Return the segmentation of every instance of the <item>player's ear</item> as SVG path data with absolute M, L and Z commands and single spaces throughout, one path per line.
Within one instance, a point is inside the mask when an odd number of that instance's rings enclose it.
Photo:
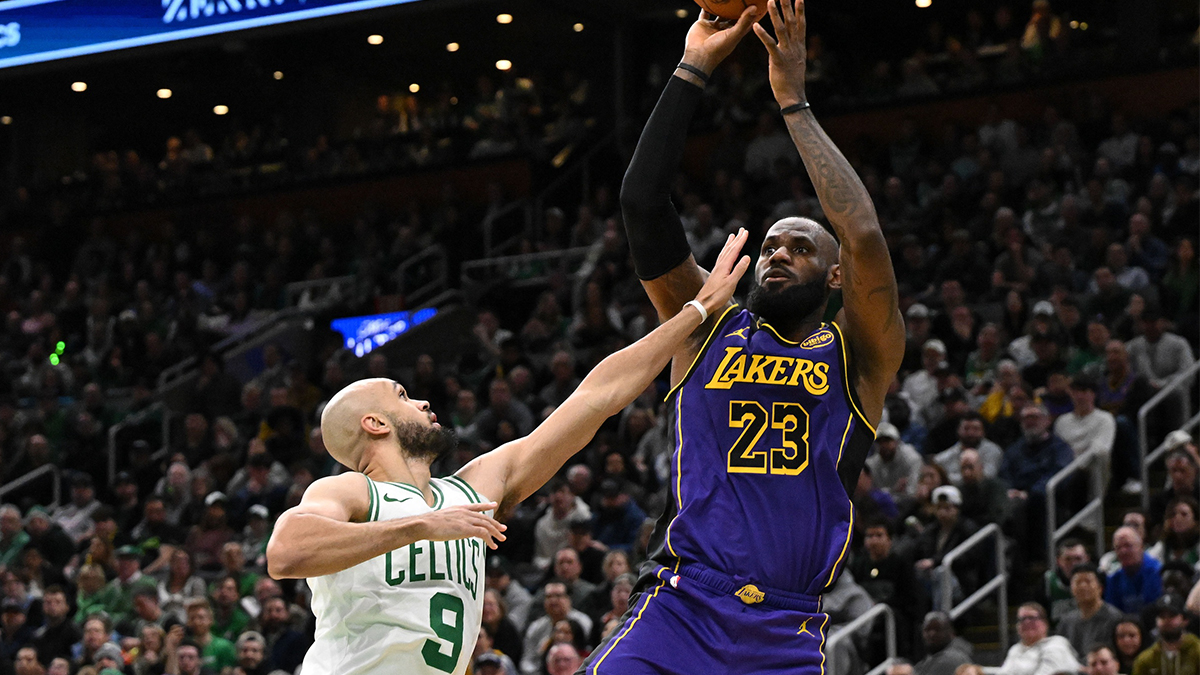
M 384 418 L 376 413 L 368 413 L 361 418 L 360 423 L 363 430 L 368 434 L 372 436 L 380 436 L 388 434 L 391 430 L 389 422 Z
M 841 289 L 842 287 L 841 271 L 840 264 L 834 264 L 830 266 L 827 276 L 827 286 L 831 289 Z

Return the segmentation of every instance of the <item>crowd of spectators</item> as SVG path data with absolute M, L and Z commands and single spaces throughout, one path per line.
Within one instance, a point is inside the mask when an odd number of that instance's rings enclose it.
M 164 140 L 161 149 L 106 149 L 93 151 L 72 173 L 16 182 L 0 206 L 0 215 L 19 228 L 57 222 L 71 212 L 108 213 L 141 206 L 181 203 L 213 195 L 252 191 L 514 155 L 560 166 L 610 111 L 588 80 L 568 68 L 554 73 L 505 71 L 494 76 L 480 75 L 473 84 L 443 82 L 425 92 L 396 91 L 379 94 L 369 114 L 352 102 L 325 133 L 301 134 L 279 118 L 241 119 L 216 140 L 191 127 Z M 1013 87 L 1095 74 L 1098 67 L 1116 70 L 1189 62 L 1196 43 L 1195 8 L 1172 2 L 1140 22 L 1128 22 L 1125 10 L 1085 6 L 1073 1 L 1057 12 L 1047 0 L 1036 0 L 1030 4 L 1001 2 L 958 10 L 921 21 L 913 34 L 887 36 L 900 52 L 845 29 L 858 22 L 856 11 L 833 8 L 828 21 L 847 33 L 827 43 L 820 33 L 811 34 L 808 50 L 807 86 L 828 111 Z M 712 80 L 708 123 L 750 124 L 767 85 L 758 50 L 741 53 Z M 666 68 L 651 68 L 644 104 L 652 104 Z M 1125 34 L 1126 25 L 1140 25 L 1146 34 Z
M 971 668 L 976 656 L 947 615 L 940 589 L 948 577 L 954 601 L 969 595 L 995 572 L 992 559 L 978 552 L 942 567 L 946 552 L 993 522 L 1015 543 L 1011 565 L 1019 641 L 1004 660 L 1004 675 L 1046 675 L 1086 668 L 1091 675 L 1151 675 L 1163 660 L 1197 658 L 1200 454 L 1181 425 L 1188 397 L 1171 398 L 1151 420 L 1151 439 L 1168 445 L 1166 486 L 1138 483 L 1136 411 L 1194 359 L 1200 325 L 1197 245 L 1200 112 L 1196 106 L 1154 119 L 1131 119 L 1094 95 L 1018 123 L 996 105 L 979 124 L 950 126 L 924 137 L 913 120 L 887 145 L 846 145 L 872 197 L 894 257 L 908 333 L 907 352 L 854 496 L 857 526 L 851 562 L 823 603 L 833 633 L 876 603 L 887 603 L 900 618 L 898 675 L 940 675 Z M 367 210 L 343 237 L 311 214 L 188 230 L 165 225 L 151 241 L 134 232 L 118 240 L 95 220 L 61 269 L 50 264 L 45 242 L 14 239 L 0 268 L 0 368 L 0 468 L 6 481 L 49 464 L 69 468 L 65 503 L 53 509 L 44 482 L 9 492 L 0 511 L 0 674 L 179 675 L 294 673 L 314 630 L 305 583 L 277 583 L 263 574 L 271 523 L 315 479 L 344 470 L 328 457 L 317 422 L 323 401 L 359 376 L 394 377 L 458 431 L 459 446 L 434 467 L 443 474 L 531 430 L 606 355 L 648 333 L 657 319 L 632 270 L 614 189 L 601 186 L 580 203 L 551 208 L 524 250 L 591 249 L 579 270 L 550 275 L 532 306 L 504 302 L 479 309 L 468 350 L 442 363 L 428 354 L 398 365 L 380 351 L 356 360 L 331 339 L 305 361 L 268 344 L 259 374 L 245 383 L 224 372 L 220 357 L 203 352 L 214 336 L 281 305 L 285 281 L 348 274 L 383 279 L 401 260 L 436 242 L 460 237 L 473 218 L 453 196 L 393 215 Z M 670 457 L 661 381 L 615 418 L 543 493 L 517 507 L 501 550 L 488 560 L 487 591 L 472 675 L 567 674 L 620 622 L 669 486 Z M 675 196 L 697 261 L 710 264 L 727 232 L 743 225 L 758 238 L 778 217 L 822 215 L 790 139 L 758 100 L 733 117 L 718 83 L 700 123 L 723 128 L 703 171 L 679 180 Z M 1044 559 L 1046 486 L 1052 475 L 1085 452 L 1097 457 L 1113 500 L 1152 491 L 1151 509 L 1127 511 L 1108 551 L 1091 551 L 1077 538 L 1060 542 L 1038 592 L 1023 591 L 1028 572 Z M 122 437 L 117 474 L 111 482 L 104 459 L 109 428 L 152 402 L 158 373 L 188 355 L 200 355 L 201 373 L 188 394 L 178 435 Z M 852 675 L 882 656 L 871 626 L 838 643 L 835 675 Z M 381 104 L 377 122 L 364 129 L 360 158 L 388 145 L 378 139 L 432 119 Z M 1081 482 L 1059 492 L 1065 508 L 1088 496 Z
M 547 165 L 559 155 L 558 164 L 589 136 L 600 110 L 589 81 L 567 69 L 555 78 L 501 73 L 497 76 L 480 75 L 467 94 L 455 95 L 448 80 L 430 93 L 391 92 L 379 94 L 368 111 L 347 112 L 334 126 L 347 129 L 341 137 L 332 130 L 309 137 L 277 115 L 270 119 L 238 118 L 220 137 L 206 139 L 196 127 L 165 139 L 160 149 L 101 149 L 82 159 L 76 169 L 62 176 L 23 176 L 0 205 L 0 215 L 11 228 L 23 230 L 59 225 L 73 217 L 119 212 L 140 207 L 190 203 L 220 195 L 310 185 L 404 171 L 415 171 L 512 156 L 528 157 L 538 165 Z M 346 105 L 351 111 L 364 106 Z

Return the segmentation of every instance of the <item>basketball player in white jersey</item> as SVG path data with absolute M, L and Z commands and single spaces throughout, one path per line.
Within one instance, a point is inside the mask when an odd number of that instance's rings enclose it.
M 386 378 L 357 381 L 336 394 L 323 411 L 320 428 L 331 456 L 355 471 L 318 480 L 309 487 L 299 505 L 280 516 L 267 548 L 268 571 L 273 578 L 308 578 L 317 621 L 316 638 L 303 663 L 303 675 L 417 675 L 460 674 L 466 671 L 482 619 L 484 546 L 495 549 L 506 527 L 497 521 L 556 474 L 569 457 L 585 446 L 606 418 L 620 411 L 644 390 L 711 313 L 726 306 L 750 260 L 738 255 L 748 233 L 731 234 L 712 272 L 688 311 L 683 311 L 634 344 L 604 359 L 554 413 L 528 436 L 506 444 L 470 462 L 452 477 L 431 478 L 430 462 L 454 444 L 453 431 L 441 429 L 427 402 L 409 399 L 402 385 Z

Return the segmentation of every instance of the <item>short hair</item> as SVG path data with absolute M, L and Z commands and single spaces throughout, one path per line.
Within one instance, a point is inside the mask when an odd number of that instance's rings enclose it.
M 974 410 L 970 410 L 963 414 L 960 419 L 960 423 L 968 421 L 978 421 L 986 427 L 986 422 L 983 416 L 978 412 Z
M 1081 563 L 1073 568 L 1069 577 L 1073 580 L 1076 575 L 1083 573 L 1093 574 L 1102 586 L 1103 586 L 1106 579 L 1105 575 L 1102 574 L 1097 566 L 1091 563 Z
M 185 604 L 185 612 L 189 613 L 195 610 L 202 609 L 209 612 L 211 615 L 212 611 L 212 606 L 206 598 L 200 597 L 189 599 Z
M 953 623 L 949 614 L 943 611 L 934 610 L 927 613 L 922 621 L 922 625 L 926 624 L 931 621 L 939 621 L 949 625 L 953 631 Z
M 1030 601 L 1022 604 L 1018 607 L 1018 610 L 1023 609 L 1033 610 L 1037 612 L 1039 617 L 1043 621 L 1048 622 L 1048 618 L 1047 613 L 1043 605 L 1037 602 Z
M 22 519 L 22 515 L 20 509 L 15 505 L 5 503 L 7 504 L 0 505 L 0 516 L 2 516 L 6 513 L 15 513 L 18 519 Z
M 135 599 L 141 597 L 147 597 L 153 600 L 157 605 L 159 598 L 157 588 L 146 585 L 143 585 L 136 588 L 131 595 L 131 599 Z M 50 592 L 48 589 L 43 594 Z
M 1059 542 L 1058 546 L 1056 548 L 1056 554 L 1059 555 L 1063 554 L 1067 550 L 1079 546 L 1085 546 L 1082 541 L 1076 538 L 1068 538 Z
M 1100 642 L 1096 642 L 1091 644 L 1084 653 L 1085 657 L 1099 652 L 1106 649 L 1115 660 L 1116 658 L 1116 654 L 1112 646 L 1108 644 Z
M 65 596 L 67 595 L 66 591 L 61 585 L 55 584 L 51 584 L 45 588 L 43 592 L 43 596 L 53 594 L 61 594 Z
M 1196 462 L 1190 453 L 1186 449 L 1178 448 L 1169 453 L 1164 461 L 1167 463 L 1177 459 L 1184 459 L 1191 467 L 1196 467 Z
M 862 530 L 864 534 L 871 529 L 883 528 L 891 539 L 893 535 L 891 523 L 885 518 L 881 517 L 873 517 L 864 521 L 862 525 Z
M 111 633 L 113 629 L 111 619 L 106 612 L 99 611 L 88 614 L 82 624 L 85 629 L 87 624 L 93 621 L 98 621 L 106 634 Z

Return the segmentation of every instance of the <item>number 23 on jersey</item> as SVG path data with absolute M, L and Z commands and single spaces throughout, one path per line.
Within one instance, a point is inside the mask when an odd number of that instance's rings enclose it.
M 792 402 L 773 402 L 770 412 L 758 401 L 729 401 L 729 427 L 743 430 L 728 453 L 727 467 L 728 473 L 772 474 L 790 476 L 800 475 L 807 467 L 809 462 L 809 414 L 800 404 Z M 774 442 L 768 442 L 763 448 L 759 443 L 769 427 L 773 431 L 779 431 L 779 447 L 773 447 Z

